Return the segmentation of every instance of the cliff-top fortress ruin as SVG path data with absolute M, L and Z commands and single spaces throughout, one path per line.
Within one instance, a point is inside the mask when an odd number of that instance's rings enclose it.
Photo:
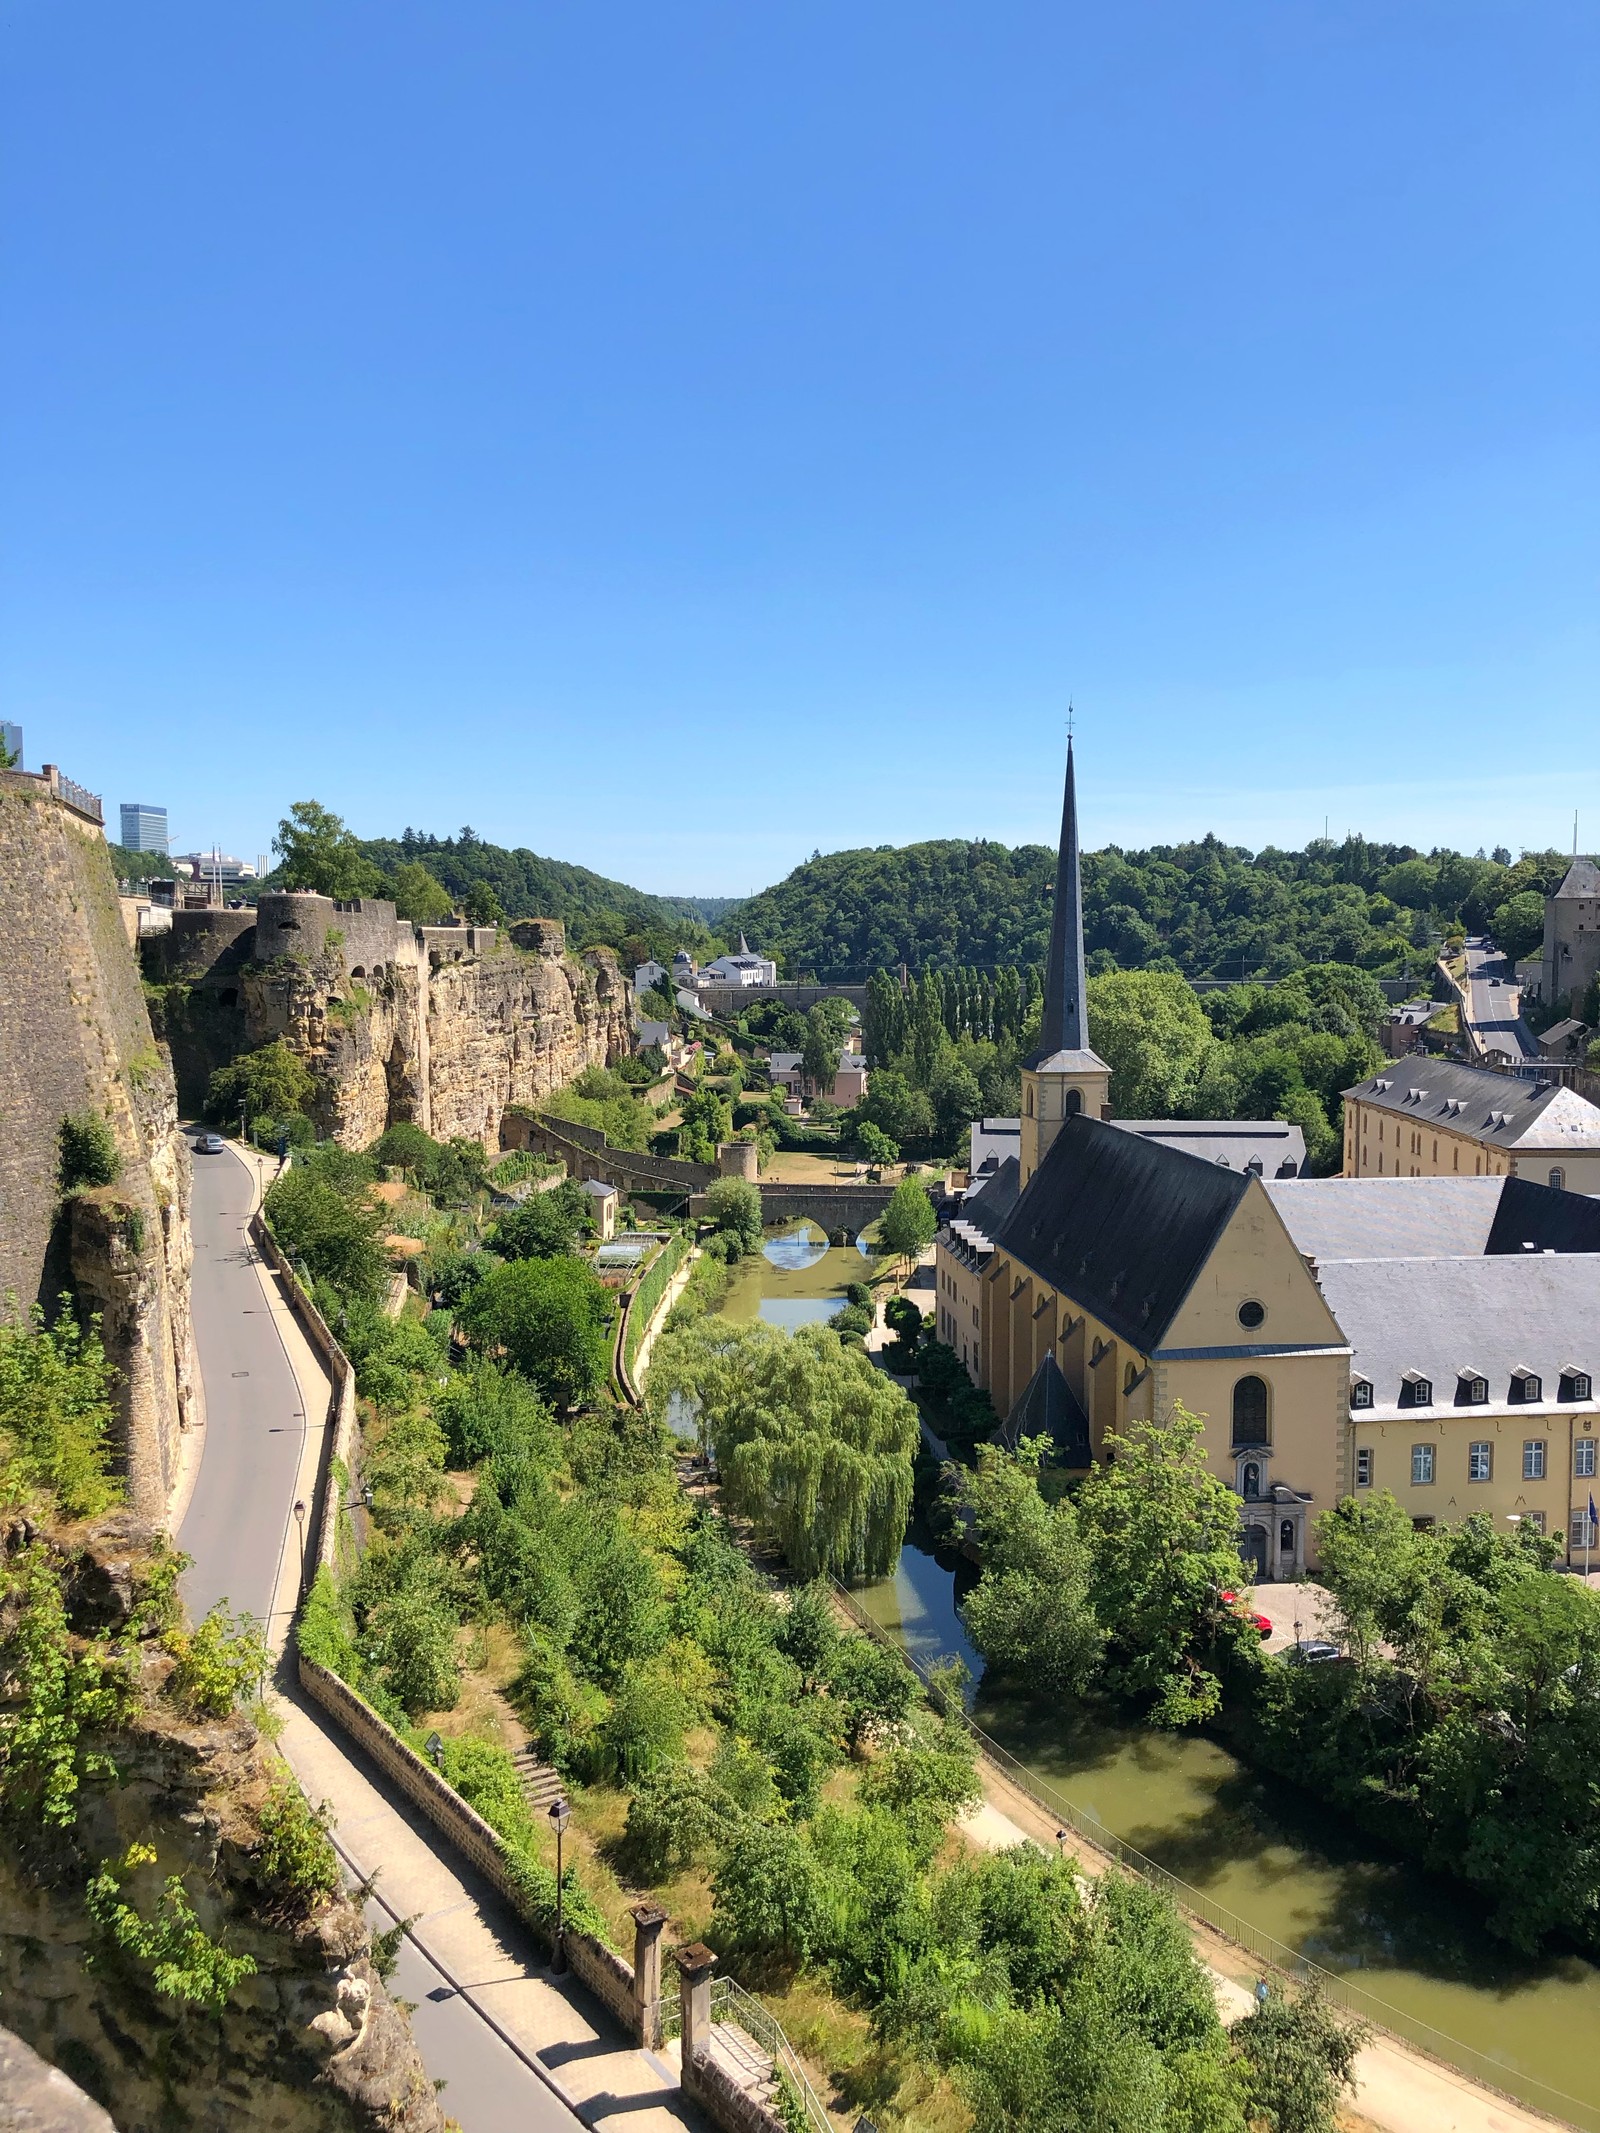
M 144 950 L 159 1029 L 171 1045 L 183 1101 L 197 1108 L 211 1070 L 239 1053 L 282 1038 L 316 1075 L 318 1128 L 351 1147 L 365 1147 L 391 1123 L 411 1121 L 441 1140 L 463 1135 L 495 1149 L 507 1107 L 534 1104 L 590 1066 L 611 1064 L 631 1047 L 631 990 L 609 949 L 568 955 L 562 922 L 535 918 L 497 926 L 412 926 L 385 899 L 338 902 L 306 890 L 263 893 L 255 909 L 177 909 L 169 932 L 148 939 Z

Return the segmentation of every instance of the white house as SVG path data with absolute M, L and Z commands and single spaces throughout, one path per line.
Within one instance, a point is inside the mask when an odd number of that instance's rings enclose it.
M 741 932 L 737 952 L 716 958 L 699 973 L 700 981 L 741 987 L 768 986 L 777 983 L 776 961 L 754 953 L 749 949 L 745 936 Z
M 667 968 L 655 960 L 648 960 L 636 966 L 633 975 L 635 990 L 641 992 L 657 989 L 669 975 Z

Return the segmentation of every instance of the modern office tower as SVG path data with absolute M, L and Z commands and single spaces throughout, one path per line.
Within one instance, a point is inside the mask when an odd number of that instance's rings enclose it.
M 15 768 L 21 768 L 23 761 L 23 730 L 20 724 L 7 721 L 0 721 L 0 741 Z
M 168 818 L 166 808 L 142 803 L 122 803 L 120 811 L 121 821 L 120 843 L 126 850 L 166 854 L 168 850 Z

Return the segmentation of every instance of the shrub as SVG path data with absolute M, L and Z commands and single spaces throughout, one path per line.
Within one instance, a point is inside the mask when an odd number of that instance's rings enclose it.
M 328 1832 L 325 1815 L 315 1812 L 293 1780 L 285 1777 L 274 1784 L 259 1814 L 262 1842 L 257 1861 L 260 1872 L 294 1916 L 304 1916 L 340 1888 L 339 1860 Z
M 719 1230 L 737 1235 L 745 1251 L 759 1250 L 763 1232 L 762 1204 L 759 1189 L 745 1178 L 723 1177 L 716 1180 L 709 1188 L 706 1199 L 707 1214 Z
M 84 1332 L 70 1315 L 69 1298 L 62 1297 L 62 1317 L 49 1329 L 37 1305 L 23 1320 L 0 1321 L 0 1503 L 23 1504 L 36 1489 L 49 1490 L 67 1517 L 91 1517 L 118 1500 L 122 1491 L 111 1475 L 111 1369 L 100 1343 L 97 1319 Z
M 823 1919 L 823 1879 L 809 1843 L 794 1829 L 747 1822 L 740 1825 L 718 1856 L 713 1876 L 713 1930 L 726 1943 L 756 1952 L 775 1952 L 803 1962 L 817 1938 Z
M 265 1210 L 276 1238 L 290 1256 L 303 1263 L 314 1279 L 326 1281 L 343 1297 L 376 1303 L 383 1292 L 388 1278 L 388 1262 L 382 1244 L 383 1218 L 359 1190 L 335 1181 L 335 1166 L 323 1160 L 315 1168 L 308 1160 L 277 1179 L 266 1194 Z
M 121 1172 L 121 1158 L 111 1126 L 103 1114 L 94 1110 L 65 1116 L 59 1126 L 59 1182 L 63 1194 L 114 1183 Z
M 247 1616 L 234 1616 L 218 1601 L 193 1631 L 172 1631 L 166 1642 L 176 1661 L 169 1685 L 176 1700 L 197 1717 L 224 1718 L 231 1712 L 246 1689 L 264 1680 L 270 1656 L 261 1634 Z
M 681 1760 L 668 1760 L 642 1775 L 632 1789 L 626 1827 L 626 1841 L 633 1869 L 647 1882 L 657 1882 L 702 1861 L 730 1836 L 739 1811 L 722 1787 Z
M 243 1109 L 250 1119 L 270 1118 L 281 1122 L 307 1111 L 316 1085 L 303 1061 L 281 1038 L 242 1056 L 211 1074 L 206 1098 L 206 1115 L 214 1122 L 236 1120 Z

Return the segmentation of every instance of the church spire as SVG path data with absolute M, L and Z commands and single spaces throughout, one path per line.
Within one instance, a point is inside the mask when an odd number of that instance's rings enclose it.
M 1061 1051 L 1088 1051 L 1085 997 L 1086 977 L 1083 933 L 1080 857 L 1076 804 L 1073 742 L 1069 727 L 1065 783 L 1050 945 L 1045 974 L 1040 1044 L 1028 1064 L 1039 1065 Z

